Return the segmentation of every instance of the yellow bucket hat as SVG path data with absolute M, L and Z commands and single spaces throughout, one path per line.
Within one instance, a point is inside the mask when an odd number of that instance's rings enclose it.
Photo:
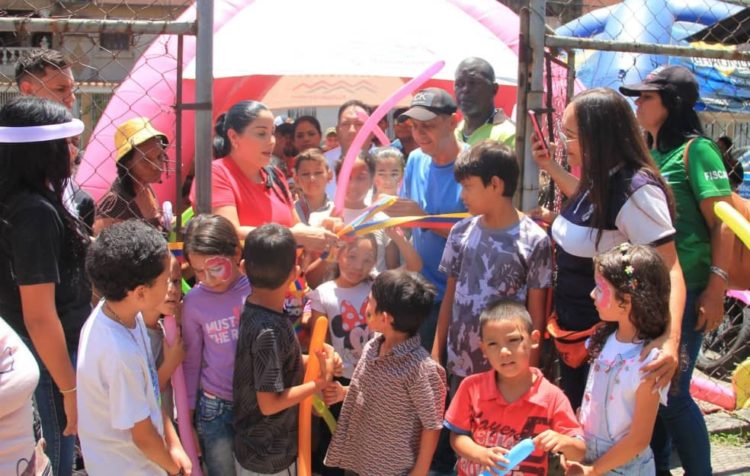
M 168 139 L 165 134 L 155 129 L 147 118 L 143 117 L 138 117 L 129 120 L 117 126 L 114 138 L 116 150 L 115 160 L 118 161 L 135 147 L 154 137 L 161 137 L 164 142 L 168 144 Z

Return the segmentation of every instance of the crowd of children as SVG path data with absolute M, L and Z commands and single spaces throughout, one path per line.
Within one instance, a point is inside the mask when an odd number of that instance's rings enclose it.
M 144 221 L 130 220 L 105 228 L 87 249 L 85 271 L 101 298 L 81 330 L 75 386 L 67 392 L 77 392 L 78 432 L 88 474 L 191 474 L 193 464 L 176 433 L 170 378 L 179 364 L 183 365 L 191 421 L 180 421 L 199 445 L 204 469 L 210 475 L 296 475 L 300 402 L 318 394 L 339 421 L 333 434 L 322 423 L 316 434 L 318 471 L 322 474 L 427 475 L 436 451 L 455 452 L 458 475 L 475 475 L 490 467 L 530 474 L 548 474 L 552 455 L 560 458 L 567 474 L 654 474 L 654 460 L 649 445 L 659 404 L 667 400 L 667 386 L 655 392 L 653 383 L 640 372 L 659 355 L 647 345 L 668 329 L 670 278 L 665 262 L 652 247 L 625 243 L 598 255 L 594 261 L 595 287 L 590 294 L 602 322 L 587 343 L 592 365 L 578 417 L 564 393 L 538 370 L 540 341 L 545 321 L 545 297 L 552 280 L 551 245 L 544 230 L 512 205 L 520 172 L 510 147 L 488 140 L 469 148 L 456 159 L 454 174 L 470 216 L 453 225 L 439 267 L 448 277 L 432 354 L 423 346 L 418 332 L 435 307 L 436 287 L 419 274 L 423 261 L 404 232 L 395 228 L 340 240 L 328 260 L 302 251 L 289 228 L 274 223 L 256 227 L 241 241 L 232 222 L 218 215 L 196 215 L 185 229 L 183 254 L 196 279 L 193 288 L 181 298 L 181 263 L 171 255 L 163 235 Z M 403 155 L 386 147 L 356 157 L 346 196 L 343 219 L 350 221 L 368 209 L 368 203 L 396 193 L 403 175 Z M 298 155 L 294 167 L 299 187 L 296 209 L 306 220 L 332 221 L 325 183 L 332 173 L 323 154 L 311 149 Z M 305 355 L 298 328 L 311 328 L 320 317 L 328 318 L 328 344 L 314 355 Z M 533 440 L 534 451 L 511 469 L 507 453 L 524 438 Z M 162 317 L 176 316 L 183 332 L 172 343 L 165 343 Z M 331 272 L 310 290 L 305 282 L 306 270 L 313 265 Z M 303 379 L 309 359 L 316 359 L 321 371 L 310 380 Z M 441 438 L 449 440 L 451 449 L 441 449 Z
M 89 250 L 87 268 L 103 298 L 84 327 L 78 363 L 80 434 L 86 465 L 91 474 L 122 467 L 122 474 L 189 474 L 191 466 L 172 427 L 173 410 L 167 405 L 168 377 L 182 360 L 192 421 L 205 469 L 210 475 L 296 474 L 299 402 L 318 393 L 339 420 L 333 435 L 323 423 L 316 433 L 320 474 L 427 474 L 442 432 L 449 435 L 459 475 L 476 475 L 488 467 L 504 467 L 507 451 L 523 439 L 532 438 L 536 449 L 514 470 L 524 474 L 548 474 L 550 455 L 559 455 L 570 474 L 653 474 L 653 457 L 648 445 L 659 403 L 666 399 L 666 388 L 656 393 L 638 371 L 654 357 L 638 360 L 646 343 L 664 333 L 668 315 L 669 275 L 658 253 L 645 246 L 621 245 L 595 259 L 596 287 L 591 294 L 603 323 L 588 344 L 593 363 L 578 419 L 564 393 L 537 369 L 544 316 L 544 296 L 551 283 L 551 248 L 545 232 L 511 205 L 519 170 L 508 146 L 484 141 L 458 158 L 454 174 L 463 187 L 462 197 L 471 215 L 453 226 L 440 266 L 448 277 L 433 356 L 421 346 L 418 330 L 433 306 L 435 288 L 417 273 L 422 263 L 403 233 L 389 232 L 390 242 L 385 248 L 372 233 L 344 241 L 335 254 L 332 278 L 308 293 L 301 325 L 311 327 L 321 315 L 330 319 L 326 349 L 311 357 L 304 355 L 293 322 L 285 312 L 290 286 L 305 275 L 296 242 L 287 227 L 270 224 L 252 230 L 242 246 L 230 221 L 216 215 L 196 215 L 185 229 L 184 255 L 197 280 L 179 308 L 179 267 L 158 231 L 132 220 L 104 230 Z M 401 155 L 382 149 L 354 166 L 362 185 L 351 185 L 346 203 L 359 213 L 365 196 L 375 182 L 375 195 L 392 193 L 400 177 Z M 310 150 L 299 155 L 295 166 L 300 178 L 299 210 L 328 208 L 323 184 L 330 172 L 322 155 Z M 183 339 L 161 348 L 160 316 L 180 314 Z M 398 260 L 377 272 L 378 255 L 392 244 L 401 252 Z M 313 381 L 302 382 L 308 358 L 319 359 L 321 371 Z

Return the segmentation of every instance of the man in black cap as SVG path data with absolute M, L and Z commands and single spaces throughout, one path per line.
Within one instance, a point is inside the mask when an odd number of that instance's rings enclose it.
M 404 175 L 401 198 L 386 211 L 390 216 L 416 216 L 467 211 L 461 199 L 461 185 L 455 181 L 453 173 L 454 162 L 461 151 L 468 147 L 457 140 L 453 132 L 457 122 L 456 112 L 457 108 L 450 94 L 440 88 L 427 88 L 416 93 L 409 109 L 399 116 L 399 120 L 410 119 L 412 123 L 412 135 L 418 147 L 410 153 Z M 446 241 L 447 230 L 429 230 L 416 228 L 413 235 L 413 245 L 424 261 L 422 274 L 438 287 L 434 315 L 424 323 L 420 332 L 423 347 L 431 351 L 435 330 L 437 311 L 445 289 L 446 279 L 445 274 L 438 271 L 438 267 Z
M 498 90 L 494 70 L 489 62 L 481 58 L 471 57 L 460 62 L 455 73 L 455 93 L 458 106 L 464 117 L 456 129 L 456 135 L 458 139 L 471 145 L 489 139 L 504 143 L 513 149 L 515 145 L 515 124 L 507 118 L 503 110 L 494 107 L 494 98 Z

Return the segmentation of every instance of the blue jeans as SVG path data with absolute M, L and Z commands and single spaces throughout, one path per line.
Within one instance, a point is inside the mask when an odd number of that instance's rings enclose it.
M 672 442 L 676 448 L 686 475 L 712 475 L 709 439 L 704 417 L 689 392 L 690 382 L 703 337 L 703 333 L 694 329 L 697 321 L 696 302 L 702 290 L 687 291 L 686 305 L 682 323 L 681 342 L 682 356 L 688 361 L 681 363 L 684 367 L 679 377 L 677 388 L 670 389 L 667 406 L 660 406 L 651 443 L 658 471 L 668 469 Z
M 235 476 L 235 471 L 233 445 L 234 441 L 233 416 L 233 403 L 217 397 L 209 397 L 204 392 L 200 392 L 196 417 L 196 426 L 203 457 L 209 476 Z
M 43 436 L 47 442 L 45 452 L 50 460 L 54 474 L 58 476 L 71 476 L 74 462 L 75 436 L 63 436 L 62 434 L 67 422 L 64 410 L 63 397 L 35 349 L 30 338 L 21 337 L 34 356 L 39 366 L 40 374 L 38 385 L 34 393 L 35 406 L 41 421 Z M 76 364 L 77 350 L 69 351 L 69 356 L 75 369 Z

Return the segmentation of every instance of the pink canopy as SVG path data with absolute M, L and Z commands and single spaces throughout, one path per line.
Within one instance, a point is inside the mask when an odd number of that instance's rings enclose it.
M 494 0 L 383 0 L 368 2 L 345 0 L 312 1 L 308 0 L 216 0 L 214 17 L 214 117 L 241 99 L 263 100 L 270 108 L 336 106 L 353 97 L 375 104 L 386 98 L 405 81 L 418 74 L 436 60 L 444 60 L 447 66 L 425 86 L 439 86 L 453 93 L 452 78 L 457 65 L 464 57 L 479 56 L 493 64 L 501 88 L 495 102 L 510 115 L 516 100 L 516 91 L 519 20 L 514 13 Z M 94 131 L 77 177 L 83 186 L 97 199 L 108 189 L 115 176 L 113 136 L 116 125 L 136 116 L 145 116 L 174 142 L 176 128 L 175 122 L 177 37 L 163 34 L 145 52 L 109 103 Z M 186 36 L 184 40 L 184 102 L 194 101 L 195 37 Z M 183 115 L 183 174 L 187 173 L 194 156 L 194 114 L 186 111 Z M 156 189 L 160 200 L 175 200 L 174 166 Z M 194 20 L 194 5 L 181 16 L 180 20 Z M 170 160 L 175 160 L 175 149 L 169 147 Z

